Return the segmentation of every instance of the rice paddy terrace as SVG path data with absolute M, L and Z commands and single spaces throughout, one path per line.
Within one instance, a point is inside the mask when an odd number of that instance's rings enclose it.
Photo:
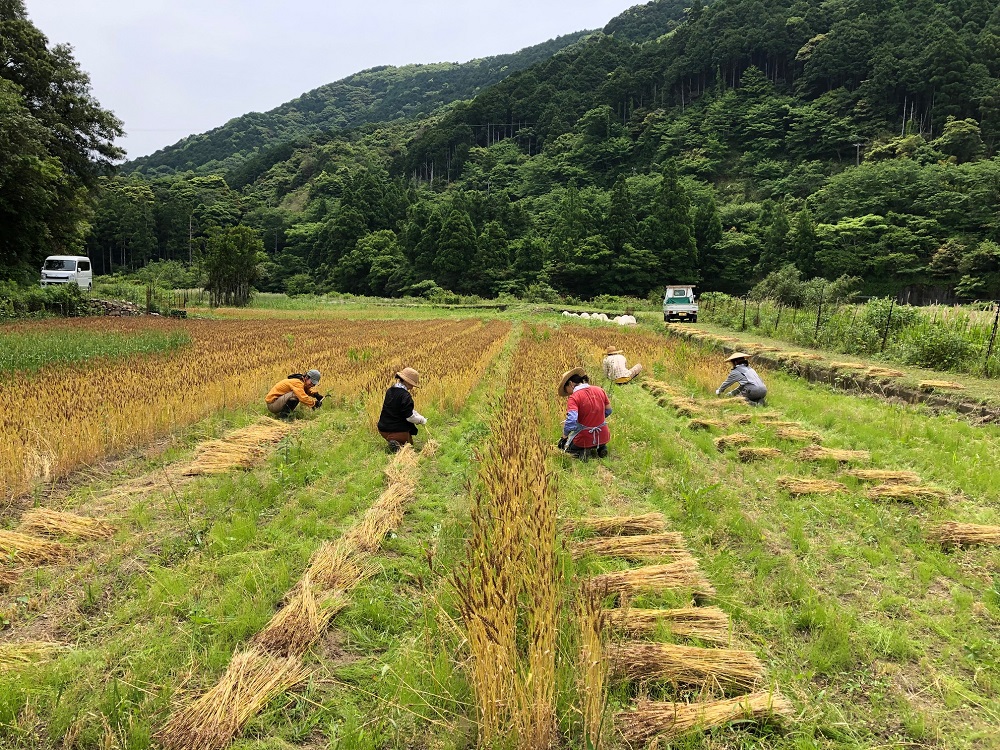
M 526 748 L 1000 748 L 1000 428 L 814 385 L 768 371 L 769 405 L 760 410 L 711 395 L 726 373 L 719 355 L 656 330 L 499 315 L 416 317 L 261 314 L 216 320 L 49 322 L 71 339 L 100 337 L 99 356 L 60 356 L 8 374 L 0 388 L 0 472 L 6 503 L 0 535 L 0 748 Z M 647 367 L 641 384 L 607 387 L 614 408 L 609 459 L 577 461 L 554 449 L 565 404 L 554 392 L 559 373 L 583 364 L 598 384 L 602 351 L 613 344 Z M 425 384 L 414 397 L 429 420 L 413 448 L 390 456 L 374 429 L 384 389 L 402 366 L 417 367 Z M 276 379 L 314 366 L 323 372 L 324 407 L 284 423 L 265 415 L 261 397 Z

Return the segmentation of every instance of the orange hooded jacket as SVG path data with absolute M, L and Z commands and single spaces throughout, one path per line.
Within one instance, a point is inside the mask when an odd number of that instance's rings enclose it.
M 316 403 L 317 399 L 311 394 L 303 381 L 297 378 L 286 378 L 275 385 L 265 397 L 265 403 L 273 403 L 277 398 L 290 392 L 294 392 L 297 399 L 307 407 L 313 407 Z

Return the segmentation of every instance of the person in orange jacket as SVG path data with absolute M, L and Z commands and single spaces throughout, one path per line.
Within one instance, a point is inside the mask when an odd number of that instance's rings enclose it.
M 304 374 L 293 374 L 275 384 L 265 397 L 265 403 L 269 412 L 280 417 L 289 417 L 300 402 L 317 410 L 321 405 L 324 396 L 314 391 L 321 378 L 321 373 L 313 368 Z

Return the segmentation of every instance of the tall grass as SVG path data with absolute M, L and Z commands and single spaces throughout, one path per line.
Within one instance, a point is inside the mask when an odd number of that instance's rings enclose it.
M 788 341 L 803 346 L 822 348 L 849 354 L 871 356 L 904 364 L 987 377 L 1000 377 L 1000 333 L 990 349 L 997 308 L 985 311 L 971 307 L 917 307 L 898 305 L 888 299 L 874 299 L 862 304 L 829 304 L 790 308 L 771 300 L 748 301 L 723 294 L 705 294 L 702 299 L 701 319 L 729 328 Z

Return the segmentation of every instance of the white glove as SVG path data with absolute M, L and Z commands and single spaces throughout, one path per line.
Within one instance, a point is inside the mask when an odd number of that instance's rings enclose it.
M 717 389 L 715 393 L 717 395 L 721 395 L 721 390 Z
M 418 424 L 425 425 L 426 425 L 428 421 L 426 417 L 421 416 L 419 421 Z

